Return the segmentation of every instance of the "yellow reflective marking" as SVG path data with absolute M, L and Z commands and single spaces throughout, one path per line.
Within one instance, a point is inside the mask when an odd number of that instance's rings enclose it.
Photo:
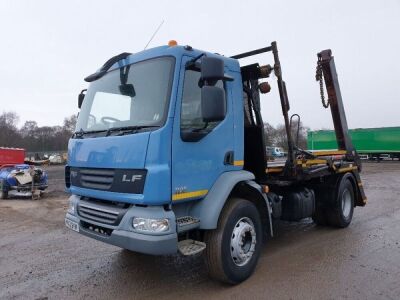
M 234 166 L 243 166 L 244 164 L 244 160 L 236 160 L 238 161 L 234 161 Z
M 327 162 L 326 160 L 320 159 L 311 159 L 307 160 L 297 160 L 297 164 L 300 165 L 302 165 L 304 168 L 306 165 L 321 164 L 326 164 Z
M 358 169 L 358 167 L 354 166 L 352 167 L 347 167 L 341 168 L 337 170 L 337 173 L 342 173 Z
M 282 172 L 283 168 L 267 168 L 266 171 L 266 173 L 277 173 Z
M 332 151 L 326 150 L 328 151 L 311 151 L 312 154 L 316 156 L 322 156 L 337 155 L 341 155 L 346 154 L 346 150 L 336 150 Z
M 208 192 L 208 190 L 197 190 L 199 191 L 186 192 L 174 194 L 172 196 L 172 200 L 174 201 L 186 199 L 191 198 L 200 197 L 206 195 Z

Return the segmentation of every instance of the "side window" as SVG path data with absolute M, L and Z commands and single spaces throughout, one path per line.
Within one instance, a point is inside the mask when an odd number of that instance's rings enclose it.
M 181 112 L 181 130 L 192 130 L 201 129 L 212 130 L 220 122 L 211 122 L 207 124 L 202 120 L 201 107 L 201 89 L 198 84 L 200 79 L 200 72 L 192 70 L 186 70 L 185 73 L 182 101 Z M 221 80 L 215 85 L 221 88 L 224 88 L 223 82 Z

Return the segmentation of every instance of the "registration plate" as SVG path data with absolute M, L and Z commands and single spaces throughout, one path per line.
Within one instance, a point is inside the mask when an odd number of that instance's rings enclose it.
M 65 223 L 66 227 L 70 228 L 70 229 L 75 231 L 78 232 L 79 232 L 79 224 L 76 222 L 72 221 L 68 219 L 65 219 Z

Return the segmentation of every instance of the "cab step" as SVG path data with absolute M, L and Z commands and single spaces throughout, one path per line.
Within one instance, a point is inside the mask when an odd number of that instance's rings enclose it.
M 200 220 L 196 218 L 189 216 L 184 216 L 176 219 L 178 233 L 179 233 L 191 230 L 196 228 L 200 226 Z
M 198 241 L 190 239 L 186 239 L 188 240 L 183 240 L 178 243 L 178 249 L 181 254 L 187 256 L 194 255 L 201 252 L 206 248 L 206 244 L 203 242 Z

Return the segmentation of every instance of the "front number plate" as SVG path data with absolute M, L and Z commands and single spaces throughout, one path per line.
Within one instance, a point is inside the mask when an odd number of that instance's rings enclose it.
M 68 219 L 65 219 L 65 223 L 66 227 L 67 227 L 74 231 L 79 232 L 79 224 L 76 222 L 72 221 Z

